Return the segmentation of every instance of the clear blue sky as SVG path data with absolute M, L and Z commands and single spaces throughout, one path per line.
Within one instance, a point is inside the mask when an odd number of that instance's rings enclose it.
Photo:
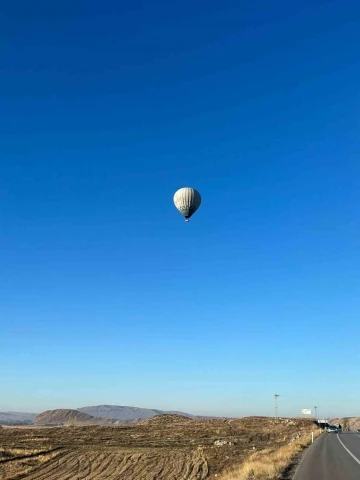
M 280 414 L 293 416 L 317 403 L 320 415 L 360 414 L 359 349 L 360 322 L 359 153 L 360 4 L 356 1 L 253 1 L 97 1 L 29 2 L 24 0 L 1 6 L 0 20 L 0 322 L 1 409 L 32 411 L 108 403 L 223 415 L 273 414 L 273 393 L 280 393 Z M 174 191 L 183 186 L 193 186 L 201 191 L 204 203 L 187 225 L 171 203 Z

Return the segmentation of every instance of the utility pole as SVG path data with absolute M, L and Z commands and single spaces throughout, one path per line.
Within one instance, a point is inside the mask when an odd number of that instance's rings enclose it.
M 275 421 L 279 420 L 278 419 L 278 399 L 279 395 L 277 394 L 274 395 L 275 407 Z

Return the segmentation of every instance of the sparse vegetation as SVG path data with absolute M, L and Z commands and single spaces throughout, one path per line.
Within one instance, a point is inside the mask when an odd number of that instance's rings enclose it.
M 246 460 L 241 465 L 222 475 L 218 480 L 280 480 L 284 472 L 291 464 L 293 460 L 304 448 L 308 447 L 311 442 L 311 438 L 310 434 L 306 434 L 301 437 L 279 448 L 274 448 L 264 449 L 263 451 L 254 453 Z M 317 437 L 321 433 L 317 430 L 313 435 Z

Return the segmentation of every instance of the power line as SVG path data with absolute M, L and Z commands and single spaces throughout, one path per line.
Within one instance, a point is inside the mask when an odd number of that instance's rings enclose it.
M 275 407 L 275 421 L 279 420 L 278 419 L 278 399 L 279 395 L 277 394 L 274 395 Z

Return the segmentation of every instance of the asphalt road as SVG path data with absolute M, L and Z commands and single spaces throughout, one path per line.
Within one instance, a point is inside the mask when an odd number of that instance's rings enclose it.
M 344 433 L 340 434 L 332 433 L 323 433 L 311 446 L 300 464 L 292 480 L 360 480 L 360 435 L 355 433 Z

